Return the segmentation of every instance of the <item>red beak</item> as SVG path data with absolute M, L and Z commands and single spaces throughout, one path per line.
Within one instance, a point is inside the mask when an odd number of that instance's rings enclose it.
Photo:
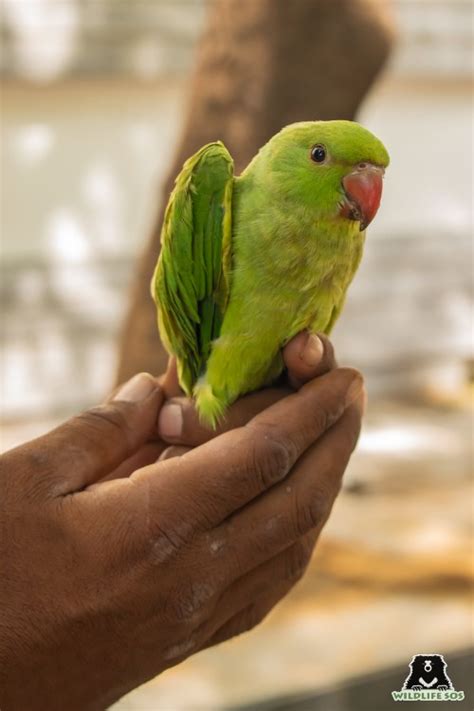
M 346 197 L 340 214 L 346 218 L 360 221 L 360 231 L 364 231 L 374 218 L 380 205 L 382 193 L 384 168 L 368 163 L 361 163 L 355 170 L 343 178 L 342 183 Z

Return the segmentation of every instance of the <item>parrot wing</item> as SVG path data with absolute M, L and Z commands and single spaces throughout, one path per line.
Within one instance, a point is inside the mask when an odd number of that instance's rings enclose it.
M 204 368 L 208 358 L 212 341 L 218 337 L 228 297 L 231 260 L 231 206 L 234 163 L 229 153 L 221 142 L 214 142 L 203 147 L 185 163 L 177 179 L 166 210 L 161 237 L 161 252 L 151 284 L 152 295 L 158 308 L 158 317 L 161 335 L 169 351 L 176 356 L 180 383 L 187 394 L 192 394 L 193 387 Z

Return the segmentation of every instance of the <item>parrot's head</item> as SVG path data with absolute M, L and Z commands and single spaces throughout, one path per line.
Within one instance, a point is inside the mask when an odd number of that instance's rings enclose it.
M 315 219 L 357 221 L 360 231 L 364 230 L 374 218 L 381 200 L 384 172 L 389 163 L 389 156 L 382 142 L 366 129 L 356 122 L 342 120 L 295 123 L 286 127 L 272 138 L 262 149 L 256 159 L 269 178 L 273 195 L 290 209 L 293 201 L 314 213 Z

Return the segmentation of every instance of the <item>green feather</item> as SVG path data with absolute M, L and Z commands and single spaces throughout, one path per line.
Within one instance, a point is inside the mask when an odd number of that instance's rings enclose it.
M 166 210 L 161 240 L 162 248 L 152 281 L 151 292 L 159 310 L 160 331 L 169 351 L 176 355 L 181 384 L 187 394 L 192 394 L 194 384 L 203 373 L 209 355 L 211 342 L 218 334 L 217 324 L 221 325 L 223 303 L 221 294 L 223 281 L 222 274 L 226 266 L 222 258 L 222 244 L 230 241 L 230 224 L 224 220 L 224 207 L 230 213 L 232 192 L 227 188 L 233 182 L 233 161 L 223 144 L 216 142 L 205 146 L 187 161 L 177 179 Z
M 233 178 L 233 161 L 221 142 L 206 145 L 186 162 L 177 179 L 167 208 L 162 233 L 162 250 L 152 282 L 152 293 L 158 307 L 158 321 L 164 345 L 177 357 L 179 381 L 186 394 L 195 396 L 201 419 L 214 426 L 229 404 L 241 395 L 267 384 L 281 372 L 283 363 L 280 352 L 283 345 L 301 329 L 330 332 L 343 307 L 346 292 L 361 259 L 365 235 L 357 221 L 341 216 L 341 205 L 345 197 L 341 181 L 357 165 L 366 162 L 386 167 L 390 161 L 385 147 L 376 137 L 357 123 L 345 121 L 305 122 L 286 127 L 262 148 L 239 178 Z M 317 143 L 325 146 L 328 158 L 319 166 L 310 160 L 311 149 Z

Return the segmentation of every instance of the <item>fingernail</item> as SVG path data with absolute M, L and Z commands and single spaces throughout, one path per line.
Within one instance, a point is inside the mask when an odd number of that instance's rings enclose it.
M 133 377 L 123 385 L 114 396 L 112 400 L 118 400 L 128 402 L 138 402 L 145 399 L 147 397 L 158 387 L 153 377 L 147 373 L 139 373 Z
M 301 359 L 305 362 L 305 364 L 312 367 L 317 365 L 320 363 L 324 353 L 324 347 L 320 338 L 314 334 L 309 334 L 303 350 L 300 355 Z
M 353 403 L 356 399 L 360 396 L 364 389 L 364 383 L 363 378 L 358 374 L 351 383 L 346 393 L 345 401 L 346 407 Z
M 183 416 L 181 407 L 177 404 L 171 403 L 164 406 L 159 414 L 158 423 L 158 430 L 160 435 L 164 438 L 176 438 L 181 435 L 183 426 Z

